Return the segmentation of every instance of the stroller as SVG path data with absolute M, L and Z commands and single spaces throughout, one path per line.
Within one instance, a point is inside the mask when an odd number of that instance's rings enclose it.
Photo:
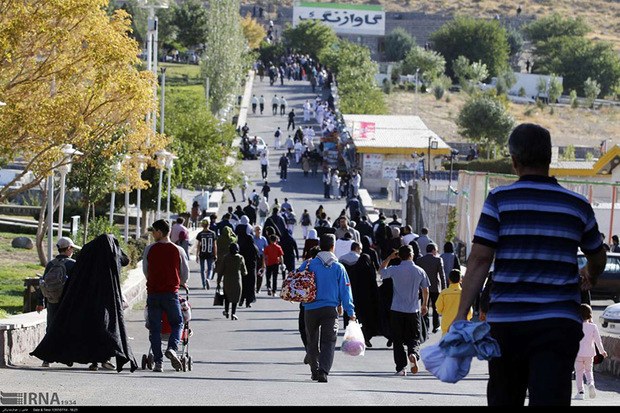
M 189 339 L 193 333 L 189 326 L 189 322 L 191 319 L 191 307 L 189 303 L 189 289 L 184 287 L 186 292 L 186 297 L 179 296 L 179 300 L 182 312 L 183 320 L 183 328 L 181 334 L 181 338 L 180 342 L 181 346 L 181 354 L 179 358 L 181 362 L 183 372 L 191 371 L 193 367 L 193 362 L 192 358 L 189 354 Z M 162 342 L 167 342 L 168 339 L 171 332 L 171 327 L 168 321 L 165 311 L 162 315 L 161 338 Z M 154 365 L 154 357 L 152 349 L 150 346 L 148 354 L 143 354 L 142 359 L 142 370 L 147 369 L 152 370 Z M 145 326 L 150 331 L 148 320 L 148 308 L 145 307 L 144 314 L 146 323 Z

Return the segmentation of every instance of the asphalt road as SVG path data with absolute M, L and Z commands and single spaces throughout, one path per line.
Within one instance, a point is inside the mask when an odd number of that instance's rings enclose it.
M 0 391 L 8 392 L 55 394 L 62 406 L 197 406 L 206 405 L 229 406 L 233 405 L 254 406 L 286 405 L 291 406 L 486 406 L 487 363 L 473 360 L 469 375 L 457 384 L 442 383 L 422 368 L 415 376 L 396 376 L 391 349 L 387 347 L 385 338 L 376 337 L 363 357 L 351 357 L 337 351 L 328 384 L 311 381 L 309 367 L 303 364 L 304 352 L 297 328 L 298 306 L 267 295 L 264 289 L 251 309 L 239 308 L 237 322 L 222 316 L 222 307 L 213 307 L 213 288 L 207 291 L 201 290 L 197 263 L 191 261 L 190 302 L 192 306 L 191 336 L 188 351 L 194 360 L 193 371 L 175 372 L 166 360 L 163 374 L 141 369 L 134 372 L 89 371 L 86 364 L 70 368 L 59 364 L 44 370 L 35 358 L 13 368 L 0 370 Z M 288 198 L 299 216 L 305 207 L 312 213 L 322 203 L 333 219 L 344 206 L 344 201 L 323 199 L 321 177 L 304 177 L 298 166 L 292 166 L 287 182 L 279 182 L 275 166 L 268 172 L 272 190 L 270 200 Z M 254 94 L 264 94 L 269 102 L 274 93 L 286 96 L 289 103 L 301 112 L 301 106 L 306 99 L 314 98 L 308 82 L 285 82 L 284 86 L 272 86 L 256 78 Z M 143 308 L 137 308 L 129 312 L 126 322 L 133 352 L 138 361 L 149 351 L 148 332 L 144 326 Z M 574 405 L 620 405 L 620 380 L 596 373 L 597 398 L 593 400 L 575 401 Z M 286 116 L 272 116 L 269 103 L 263 116 L 249 114 L 250 135 L 261 135 L 273 148 L 273 132 L 278 125 L 286 131 Z M 261 184 L 259 161 L 243 161 L 242 168 L 248 174 L 253 186 L 259 192 Z M 270 151 L 272 165 L 277 164 L 281 151 Z M 302 249 L 301 229 L 298 225 L 294 234 Z M 436 343 L 441 335 L 437 332 L 424 346 Z M 227 200 L 222 209 L 234 204 L 227 193 Z M 234 189 L 238 203 L 242 205 L 239 189 Z M 342 327 L 337 346 L 342 342 Z

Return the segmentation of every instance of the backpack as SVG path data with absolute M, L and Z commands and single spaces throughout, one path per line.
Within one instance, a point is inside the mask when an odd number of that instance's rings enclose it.
M 64 263 L 68 258 L 60 259 L 56 258 L 51 261 L 52 267 L 43 276 L 41 280 L 41 289 L 44 296 L 49 303 L 55 304 L 59 303 L 62 295 L 65 283 L 67 279 L 67 272 Z
M 311 224 L 311 220 L 309 214 L 304 214 L 302 215 L 301 224 L 304 226 L 308 226 Z

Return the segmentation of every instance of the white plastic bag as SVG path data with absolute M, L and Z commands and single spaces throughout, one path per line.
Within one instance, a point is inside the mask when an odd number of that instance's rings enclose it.
M 365 339 L 363 334 L 361 328 L 360 324 L 356 321 L 350 321 L 347 326 L 345 330 L 344 337 L 341 347 L 342 352 L 348 355 L 353 356 L 363 356 L 365 352 Z

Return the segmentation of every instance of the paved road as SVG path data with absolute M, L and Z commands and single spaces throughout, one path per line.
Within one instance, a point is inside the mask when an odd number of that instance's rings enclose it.
M 486 406 L 487 364 L 474 359 L 469 375 L 457 384 L 443 384 L 423 369 L 415 376 L 395 377 L 392 353 L 384 338 L 374 338 L 372 348 L 362 357 L 350 357 L 337 352 L 328 384 L 311 382 L 309 367 L 303 364 L 304 351 L 297 329 L 298 306 L 267 295 L 263 291 L 251 309 L 238 309 L 238 322 L 224 318 L 221 307 L 213 307 L 213 290 L 201 291 L 197 264 L 192 262 L 190 302 L 194 316 L 190 324 L 194 334 L 190 339 L 189 352 L 194 360 L 192 372 L 174 372 L 166 362 L 164 373 L 154 373 L 149 370 L 116 373 L 105 371 L 91 372 L 84 366 L 67 367 L 55 365 L 50 369 L 42 369 L 35 358 L 16 368 L 0 370 L 0 391 L 5 392 L 32 392 L 57 393 L 60 402 L 73 401 L 78 405 L 252 405 L 332 405 L 345 406 L 368 405 L 397 406 Z M 272 200 L 287 197 L 299 214 L 305 208 L 313 212 L 321 202 L 334 218 L 342 208 L 343 201 L 327 201 L 323 199 L 320 178 L 305 177 L 297 167 L 293 167 L 286 182 L 280 183 L 273 167 L 269 179 L 273 184 Z M 266 80 L 263 84 L 257 79 L 254 93 L 268 96 L 285 94 L 290 104 L 300 109 L 305 99 L 313 97 L 308 82 L 296 82 L 270 87 Z M 127 326 L 133 351 L 138 361 L 149 348 L 142 309 L 136 309 L 127 316 Z M 619 405 L 620 380 L 597 375 L 598 398 L 579 402 L 574 405 Z M 263 116 L 249 114 L 248 121 L 252 133 L 264 137 L 271 145 L 276 125 L 286 129 L 286 117 L 272 116 L 269 107 Z M 242 167 L 258 189 L 261 183 L 258 161 L 244 161 Z M 274 164 L 282 152 L 271 151 L 271 159 Z M 301 247 L 301 228 L 297 227 L 295 235 Z M 435 334 L 426 345 L 437 342 L 440 334 Z M 235 204 L 228 201 L 223 207 Z M 235 189 L 238 202 L 241 197 Z M 338 346 L 342 339 L 341 328 Z

